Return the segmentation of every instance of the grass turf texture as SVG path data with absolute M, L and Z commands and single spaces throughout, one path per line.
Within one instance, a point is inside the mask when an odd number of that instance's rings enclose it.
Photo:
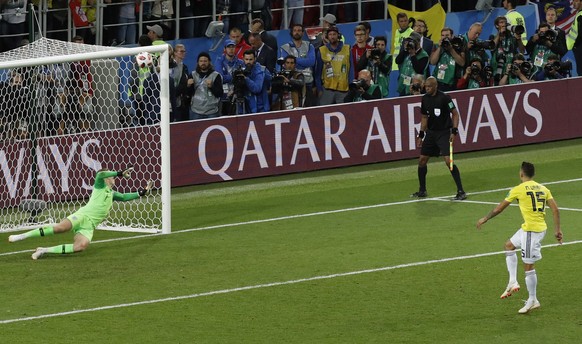
M 70 256 L 50 256 L 34 263 L 29 252 L 9 253 L 71 241 L 71 236 L 63 235 L 7 244 L 7 234 L 0 235 L 0 258 L 2 266 L 0 321 L 4 320 L 224 290 L 447 258 L 501 251 L 505 240 L 521 225 L 518 207 L 511 207 L 477 231 L 474 223 L 493 208 L 494 204 L 428 201 L 391 205 L 387 203 L 409 201 L 408 195 L 417 189 L 415 160 L 183 188 L 173 190 L 173 235 L 104 242 L 97 241 L 132 236 L 124 233 L 96 232 L 94 243 L 87 252 Z M 533 343 L 578 343 L 582 335 L 582 322 L 579 318 L 580 274 L 576 273 L 581 256 L 579 244 L 543 248 L 544 259 L 536 265 L 539 279 L 538 294 L 542 308 L 522 317 L 516 313 L 527 296 L 522 267 L 517 271 L 523 290 L 508 300 L 498 300 L 508 278 L 502 254 L 222 293 L 172 301 L 103 310 L 0 325 L 3 343 L 49 342 L 238 343 L 310 342 L 325 343 L 510 343 L 518 340 Z M 468 193 L 516 186 L 520 164 L 524 159 L 535 163 L 539 183 L 580 178 L 582 139 L 459 155 L 455 156 Z M 430 197 L 453 195 L 456 189 L 443 160 L 431 159 L 427 180 Z M 560 207 L 580 208 L 581 181 L 549 185 Z M 582 218 L 582 212 L 562 210 L 562 225 L 566 242 L 582 239 L 582 234 L 575 229 Z M 177 231 L 374 205 L 377 207 L 216 228 L 202 231 Z M 469 200 L 499 203 L 507 191 L 470 195 Z M 551 212 L 547 213 L 550 230 L 543 244 L 553 244 Z

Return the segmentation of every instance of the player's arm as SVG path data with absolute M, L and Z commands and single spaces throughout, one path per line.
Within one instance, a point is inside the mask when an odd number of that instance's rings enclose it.
M 481 218 L 477 223 L 477 229 L 481 229 L 481 226 L 487 222 L 487 221 L 496 216 L 505 210 L 511 203 L 506 200 L 504 200 L 498 204 L 493 210 L 489 212 L 486 216 Z
M 547 200 L 547 205 L 551 208 L 553 215 L 554 224 L 555 236 L 559 243 L 561 244 L 562 242 L 563 234 L 561 230 L 560 223 L 560 218 L 559 209 L 557 205 L 557 204 L 553 198 Z
M 137 192 L 129 193 L 125 193 L 113 192 L 113 200 L 116 201 L 123 201 L 123 202 L 132 200 L 148 195 L 153 186 L 153 181 L 149 180 L 144 188 L 140 188 Z

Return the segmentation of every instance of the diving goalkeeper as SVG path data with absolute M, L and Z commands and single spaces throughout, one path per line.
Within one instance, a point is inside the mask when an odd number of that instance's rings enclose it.
M 74 239 L 73 244 L 64 244 L 51 247 L 39 247 L 32 255 L 32 259 L 37 260 L 46 253 L 61 254 L 68 254 L 83 251 L 88 247 L 92 239 L 94 230 L 108 215 L 114 201 L 128 201 L 133 200 L 148 194 L 152 186 L 152 181 L 148 182 L 147 186 L 133 193 L 120 193 L 113 190 L 115 183 L 115 177 L 123 177 L 128 178 L 133 170 L 132 166 L 122 171 L 117 172 L 104 169 L 98 171 L 95 178 L 94 187 L 88 203 L 56 225 L 39 228 L 21 234 L 9 236 L 9 242 L 14 242 L 34 237 L 47 236 L 70 231 L 74 231 Z

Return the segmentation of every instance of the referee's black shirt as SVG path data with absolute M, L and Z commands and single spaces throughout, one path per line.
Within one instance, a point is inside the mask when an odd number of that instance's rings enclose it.
M 429 130 L 440 131 L 452 128 L 451 110 L 455 108 L 455 106 L 450 96 L 437 89 L 436 95 L 432 96 L 428 94 L 423 95 L 421 105 L 421 113 L 428 116 L 427 129 Z

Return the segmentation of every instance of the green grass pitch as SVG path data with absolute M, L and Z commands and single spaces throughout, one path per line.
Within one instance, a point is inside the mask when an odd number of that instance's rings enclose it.
M 494 343 L 579 343 L 582 336 L 581 293 L 582 230 L 582 179 L 582 139 L 456 155 L 456 159 L 469 197 L 466 203 L 449 201 L 456 191 L 451 175 L 440 158 L 430 160 L 427 180 L 430 200 L 414 201 L 408 195 L 417 190 L 416 160 L 411 160 L 176 189 L 172 190 L 172 235 L 137 235 L 98 231 L 90 248 L 82 254 L 44 257 L 37 262 L 29 259 L 33 248 L 72 241 L 69 234 L 8 244 L 6 234 L 0 234 L 0 343 Z M 518 170 L 523 159 L 536 164 L 536 181 L 547 184 L 560 206 L 565 245 L 554 246 L 552 212 L 547 212 L 549 232 L 544 240 L 543 259 L 535 266 L 538 273 L 538 297 L 543 307 L 526 315 L 516 314 L 527 294 L 521 264 L 517 274 L 523 290 L 505 301 L 498 298 L 507 282 L 503 244 L 522 223 L 518 208 L 513 205 L 477 232 L 475 222 L 502 200 L 509 188 L 519 183 Z

